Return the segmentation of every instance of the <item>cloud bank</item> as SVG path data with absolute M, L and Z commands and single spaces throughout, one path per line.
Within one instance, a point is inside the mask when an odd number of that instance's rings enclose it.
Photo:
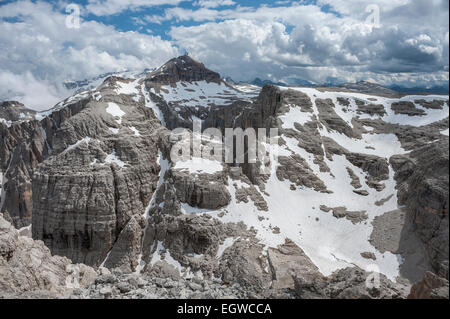
M 168 59 L 179 54 L 179 50 L 168 41 L 164 41 L 158 36 L 147 35 L 135 32 L 119 32 L 114 27 L 93 21 L 81 21 L 79 30 L 66 27 L 66 15 L 50 4 L 43 2 L 19 1 L 4 5 L 0 9 L 0 40 L 3 48 L 0 52 L 0 97 L 4 100 L 9 99 L 18 100 L 35 109 L 44 109 L 50 107 L 69 94 L 62 84 L 65 80 L 84 79 L 108 72 L 131 70 L 136 70 L 159 66 Z

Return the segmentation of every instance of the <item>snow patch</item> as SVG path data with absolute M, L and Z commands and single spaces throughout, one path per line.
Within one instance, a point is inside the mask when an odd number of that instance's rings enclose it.
M 108 128 L 110 132 L 114 134 L 118 134 L 119 130 L 120 129 L 110 127 Z
M 197 174 L 201 173 L 210 174 L 214 174 L 223 170 L 223 167 L 221 163 L 217 161 L 213 161 L 208 159 L 198 158 L 193 158 L 187 161 L 177 161 L 175 164 L 174 169 L 178 169 L 183 171 L 187 171 L 191 174 Z
M 312 120 L 313 114 L 308 112 L 302 112 L 300 106 L 292 105 L 290 105 L 290 111 L 285 114 L 278 117 L 283 121 L 282 127 L 286 129 L 292 128 L 291 129 L 295 128 L 294 127 L 294 123 L 298 123 L 301 125 L 303 125 Z
M 164 121 L 164 116 L 162 112 L 159 108 L 151 99 L 149 92 L 146 91 L 145 86 L 146 85 L 142 84 L 141 91 L 144 96 L 145 104 L 146 107 L 152 109 L 155 115 L 163 126 L 166 126 L 165 119 Z
M 134 135 L 138 137 L 141 136 L 140 132 L 133 126 L 129 127 L 129 128 L 134 134 Z
M 115 121 L 119 124 L 123 123 L 122 122 L 122 118 L 126 113 L 122 111 L 120 107 L 115 103 L 109 101 L 108 106 L 106 109 L 106 112 L 110 114 L 114 117 L 118 117 L 119 119 Z
M 159 94 L 169 103 L 177 103 L 183 106 L 199 108 L 199 106 L 208 108 L 212 105 L 230 105 L 236 98 L 241 100 L 250 101 L 254 97 L 253 94 L 246 93 L 235 89 L 222 83 L 218 84 L 213 82 L 200 81 L 196 82 L 188 82 L 176 83 L 176 87 L 168 86 L 163 86 Z
M 120 160 L 116 155 L 115 151 L 114 151 L 110 154 L 108 154 L 105 160 L 105 163 L 115 163 L 120 167 L 122 168 L 126 166 L 126 163 Z
M 76 148 L 80 145 L 84 143 L 89 144 L 91 140 L 91 138 L 90 137 L 86 137 L 78 141 L 74 144 L 68 146 L 62 153 L 63 154 L 72 150 Z
M 219 260 L 222 256 L 225 250 L 232 246 L 237 239 L 239 239 L 239 237 L 235 238 L 231 237 L 227 237 L 221 245 L 220 244 L 216 255 L 217 260 L 218 258 Z

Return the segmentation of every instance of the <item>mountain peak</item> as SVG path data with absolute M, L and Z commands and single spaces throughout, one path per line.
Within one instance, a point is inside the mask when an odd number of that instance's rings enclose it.
M 148 75 L 148 80 L 155 82 L 159 82 L 162 84 L 173 84 L 177 82 L 184 81 L 186 82 L 203 81 L 220 83 L 221 79 L 220 74 L 217 73 L 206 68 L 204 64 L 195 60 L 188 55 L 184 55 L 172 59 L 156 70 Z

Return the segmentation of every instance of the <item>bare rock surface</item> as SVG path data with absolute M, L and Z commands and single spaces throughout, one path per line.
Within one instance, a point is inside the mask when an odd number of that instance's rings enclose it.
M 406 205 L 408 214 L 417 233 L 427 248 L 427 253 L 434 268 L 437 273 L 442 276 L 448 278 L 449 226 L 448 228 L 449 218 L 448 211 L 449 203 L 448 194 L 449 176 L 448 165 L 449 161 L 448 154 L 448 139 L 444 139 L 412 152 L 407 156 L 397 156 L 390 159 L 396 172 L 395 177 L 399 185 L 399 202 Z
M 426 272 L 423 278 L 418 283 L 414 284 L 409 295 L 408 294 L 408 299 L 449 299 L 449 283 L 447 279 L 440 277 L 435 274 L 431 272 Z
M 349 220 L 354 224 L 360 223 L 365 221 L 368 217 L 366 211 L 349 211 L 344 207 L 338 207 L 332 208 L 328 207 L 325 205 L 321 205 L 320 208 L 323 212 L 332 212 L 333 216 L 339 219 L 341 218 L 345 218 Z
M 176 192 L 178 198 L 181 202 L 189 204 L 190 206 L 209 209 L 216 209 L 228 205 L 231 197 L 225 186 L 227 182 L 226 176 L 222 173 L 193 175 L 185 172 L 171 169 L 169 177 L 173 179 Z
M 297 294 L 300 299 L 389 299 L 404 299 L 407 294 L 404 286 L 392 282 L 383 275 L 369 273 L 359 268 L 355 267 L 353 268 L 347 268 L 337 271 L 327 278 L 312 279 L 299 278 L 298 276 L 295 280 L 295 289 Z M 379 277 L 379 284 L 374 284 L 375 279 L 378 282 Z
M 96 271 L 90 267 L 82 264 L 73 265 L 70 260 L 64 257 L 52 256 L 49 250 L 42 241 L 35 241 L 27 237 L 20 236 L 15 228 L 0 215 L 0 298 L 14 298 L 18 297 L 41 298 L 52 298 L 70 295 L 74 288 L 83 288 L 87 287 L 93 283 L 97 276 Z
M 410 116 L 418 116 L 423 115 L 426 113 L 422 110 L 417 108 L 416 107 L 413 102 L 401 101 L 400 102 L 396 102 L 391 105 L 392 110 L 397 114 L 404 114 Z
M 440 100 L 427 101 L 422 99 L 418 100 L 416 100 L 415 103 L 420 105 L 428 109 L 443 109 L 443 107 L 445 103 L 444 101 Z
M 400 266 L 400 275 L 412 284 L 420 280 L 426 271 L 431 271 L 432 269 L 427 257 L 425 246 L 414 231 L 414 227 L 409 219 L 407 211 L 400 209 L 376 217 L 372 223 L 373 230 L 370 236 L 370 242 L 376 249 L 382 253 L 388 251 L 392 253 L 398 254 L 402 257 L 403 262 Z

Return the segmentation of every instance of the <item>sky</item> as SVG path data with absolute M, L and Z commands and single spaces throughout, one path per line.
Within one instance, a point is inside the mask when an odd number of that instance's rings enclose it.
M 276 1 L 260 0 L 99 0 L 65 1 L 0 0 L 0 100 L 18 100 L 30 108 L 47 109 L 69 94 L 62 84 L 68 80 L 80 80 L 106 73 L 158 67 L 170 59 L 186 52 L 223 76 L 239 81 L 246 81 L 257 78 L 294 83 L 300 79 L 315 83 L 373 81 L 386 85 L 420 86 L 449 85 L 449 0 L 286 0 Z

